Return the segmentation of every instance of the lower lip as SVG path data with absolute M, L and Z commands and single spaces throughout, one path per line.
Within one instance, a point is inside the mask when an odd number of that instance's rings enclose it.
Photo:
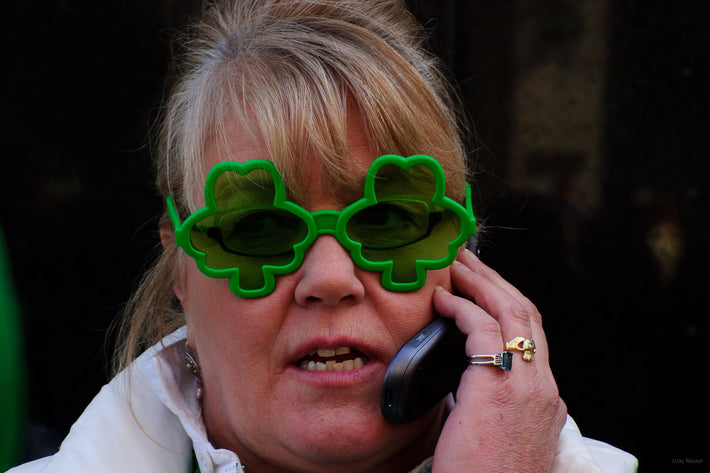
M 360 368 L 346 371 L 305 370 L 295 365 L 291 365 L 287 368 L 286 372 L 290 375 L 298 377 L 300 382 L 306 383 L 312 386 L 332 388 L 335 387 L 351 387 L 384 379 L 384 374 L 386 370 L 386 366 L 374 360 L 370 360 Z

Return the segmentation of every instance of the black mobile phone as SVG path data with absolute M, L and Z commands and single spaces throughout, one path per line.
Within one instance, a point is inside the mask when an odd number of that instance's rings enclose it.
M 386 374 L 381 394 L 381 409 L 384 416 L 390 421 L 400 423 L 410 422 L 433 407 L 447 395 L 457 389 L 461 375 L 468 365 L 465 349 L 466 336 L 457 329 L 454 320 L 438 316 L 434 321 L 421 330 L 400 349 L 392 361 Z

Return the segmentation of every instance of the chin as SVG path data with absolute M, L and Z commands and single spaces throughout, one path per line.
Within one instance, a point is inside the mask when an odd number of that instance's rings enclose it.
M 398 437 L 398 432 L 404 426 L 397 426 L 386 421 L 380 412 L 379 406 L 357 407 L 350 404 L 345 406 L 321 407 L 310 411 L 309 415 L 292 418 L 287 429 L 291 431 L 284 440 L 289 442 L 291 448 L 303 458 L 315 463 L 326 463 L 355 462 L 381 456 L 383 451 L 391 449 Z

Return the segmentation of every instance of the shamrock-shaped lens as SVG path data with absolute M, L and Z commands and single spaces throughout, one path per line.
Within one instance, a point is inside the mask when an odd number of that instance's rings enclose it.
M 219 162 L 209 173 L 205 189 L 206 206 L 192 214 L 181 225 L 171 198 L 167 201 L 171 219 L 176 229 L 176 243 L 195 259 L 199 269 L 209 277 L 230 278 L 230 288 L 234 294 L 244 297 L 258 297 L 271 293 L 275 286 L 275 275 L 291 272 L 301 264 L 305 249 L 315 237 L 312 220 L 304 209 L 285 199 L 285 188 L 281 178 L 272 162 L 264 160 L 252 160 L 245 163 L 231 162 Z
M 393 155 L 385 155 L 374 161 L 366 177 L 364 197 L 343 211 L 347 220 L 345 231 L 349 241 L 341 242 L 350 249 L 354 260 L 360 267 L 374 271 L 382 271 L 382 284 L 390 290 L 401 291 L 416 290 L 424 285 L 427 270 L 443 268 L 452 262 L 460 245 L 475 231 L 475 221 L 471 211 L 445 196 L 445 181 L 443 171 L 438 162 L 429 156 L 419 155 L 406 158 Z

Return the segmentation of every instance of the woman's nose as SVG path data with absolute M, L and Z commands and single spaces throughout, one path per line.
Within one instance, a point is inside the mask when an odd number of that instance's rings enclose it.
M 357 302 L 364 297 L 365 289 L 362 282 L 356 273 L 357 269 L 350 256 L 349 252 L 331 235 L 320 235 L 306 254 L 304 261 L 299 271 L 300 278 L 295 289 L 296 302 L 302 305 L 319 302 L 328 306 L 334 306 L 346 301 Z

